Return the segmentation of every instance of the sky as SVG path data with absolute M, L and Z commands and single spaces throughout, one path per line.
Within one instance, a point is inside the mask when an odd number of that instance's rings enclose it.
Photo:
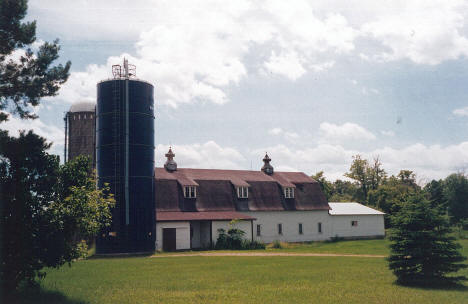
M 163 166 L 169 145 L 173 147 L 179 167 L 259 170 L 266 151 L 276 171 L 301 171 L 310 175 L 322 170 L 329 180 L 341 179 L 350 166 L 353 155 L 359 154 L 370 160 L 378 156 L 388 174 L 397 174 L 400 169 L 414 170 L 420 183 L 445 177 L 452 172 L 465 172 L 468 166 L 468 2 L 456 0 L 353 1 L 308 1 L 296 0 L 260 1 L 238 0 L 234 1 L 84 0 L 30 0 L 27 20 L 37 20 L 37 42 L 60 39 L 61 49 L 59 63 L 72 61 L 71 75 L 57 96 L 43 99 L 36 111 L 40 118 L 33 121 L 22 121 L 13 116 L 4 126 L 13 133 L 20 129 L 32 129 L 53 142 L 52 152 L 63 156 L 64 127 L 63 116 L 73 102 L 96 100 L 96 82 L 111 77 L 111 65 L 122 63 L 124 56 L 136 67 L 137 77 L 155 85 L 156 165 Z

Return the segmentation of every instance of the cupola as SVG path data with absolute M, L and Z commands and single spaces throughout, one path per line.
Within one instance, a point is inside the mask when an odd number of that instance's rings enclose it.
M 166 164 L 165 162 L 164 167 L 168 172 L 172 172 L 177 170 L 177 164 L 174 160 L 175 155 L 170 147 L 168 152 L 165 155 L 167 159 Z
M 262 171 L 266 174 L 271 175 L 273 174 L 274 170 L 270 163 L 271 159 L 268 155 L 267 152 L 265 156 L 263 159 L 264 164 L 260 171 Z

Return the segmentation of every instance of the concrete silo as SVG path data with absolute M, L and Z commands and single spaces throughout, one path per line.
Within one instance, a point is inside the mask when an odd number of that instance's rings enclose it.
M 96 243 L 97 253 L 140 252 L 154 251 L 155 243 L 155 232 L 154 183 L 153 179 L 154 175 L 154 89 L 152 84 L 135 78 L 135 68 L 125 60 L 123 66 L 113 65 L 113 79 L 101 81 L 97 85 L 96 132 L 96 162 L 98 186 L 102 186 L 106 183 L 110 184 L 111 192 L 115 194 L 116 205 L 113 211 L 112 226 L 98 236 Z
M 65 125 L 65 138 L 64 161 L 65 162 L 74 158 L 80 155 L 87 155 L 91 157 L 93 166 L 95 165 L 95 110 L 96 104 L 91 102 L 78 102 L 73 104 L 65 115 L 64 119 Z

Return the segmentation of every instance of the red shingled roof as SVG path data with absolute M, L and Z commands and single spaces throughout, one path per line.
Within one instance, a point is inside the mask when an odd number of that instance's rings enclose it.
M 245 215 L 237 212 L 229 211 L 222 212 L 156 212 L 156 221 L 180 221 L 203 220 L 214 220 L 212 221 L 221 220 L 231 220 L 235 219 L 244 220 L 255 220 L 255 218 L 250 216 Z
M 162 168 L 155 168 L 155 200 L 157 212 L 168 211 L 198 211 L 202 212 L 247 211 L 271 211 L 294 210 L 329 210 L 330 208 L 319 184 L 314 180 L 302 172 L 275 172 L 272 176 L 260 171 L 203 169 L 196 169 L 180 168 L 173 172 L 169 172 Z M 183 187 L 191 185 L 198 186 L 197 199 L 186 199 L 183 195 Z M 235 187 L 244 186 L 249 187 L 249 197 L 245 199 L 238 199 Z M 295 199 L 285 199 L 283 193 L 283 187 L 295 187 Z

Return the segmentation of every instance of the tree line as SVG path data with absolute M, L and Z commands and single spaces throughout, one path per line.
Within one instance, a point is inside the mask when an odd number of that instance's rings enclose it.
M 463 173 L 453 173 L 443 179 L 433 180 L 423 186 L 418 185 L 415 172 L 408 170 L 402 170 L 396 175 L 388 175 L 378 157 L 374 158 L 372 161 L 365 159 L 360 155 L 354 155 L 349 171 L 344 174 L 349 180 L 339 179 L 333 182 L 326 179 L 323 170 L 312 176 L 320 185 L 329 202 L 346 202 L 355 201 L 380 210 L 386 213 L 386 226 L 391 227 L 390 215 L 395 214 L 401 209 L 403 203 L 416 194 L 420 194 L 428 200 L 433 208 L 439 208 L 450 217 L 450 224 L 467 227 L 468 213 L 468 177 Z
M 325 179 L 323 170 L 312 176 L 320 185 L 328 200 L 335 202 L 356 201 L 385 212 L 385 225 L 388 229 L 388 238 L 390 242 L 390 254 L 388 258 L 388 265 L 397 278 L 397 283 L 406 285 L 433 286 L 456 285 L 463 281 L 467 280 L 466 276 L 453 274 L 468 266 L 463 263 L 466 259 L 460 252 L 461 246 L 453 235 L 453 226 L 457 226 L 460 230 L 468 228 L 468 178 L 462 173 L 452 173 L 444 179 L 433 180 L 422 187 L 417 184 L 415 172 L 408 170 L 402 170 L 396 175 L 388 176 L 378 157 L 370 161 L 356 154 L 353 158 L 349 171 L 343 175 L 350 180 L 337 180 L 333 183 Z

